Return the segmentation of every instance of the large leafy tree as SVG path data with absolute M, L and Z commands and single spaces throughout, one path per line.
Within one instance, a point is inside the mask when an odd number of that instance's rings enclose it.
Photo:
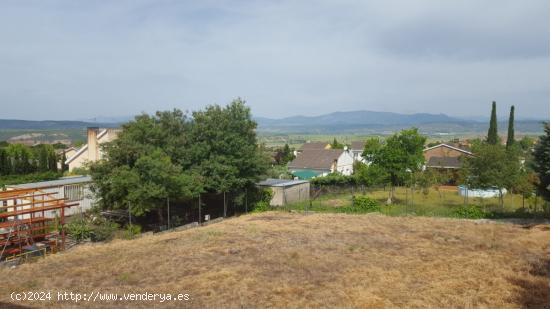
M 371 161 L 372 168 L 379 168 L 387 173 L 387 178 L 391 187 L 387 203 L 392 204 L 394 197 L 394 187 L 400 184 L 404 183 L 409 174 L 419 171 L 424 163 L 423 148 L 427 138 L 421 135 L 416 128 L 407 130 L 404 130 L 390 137 L 383 142 L 379 140 L 373 139 L 367 141 L 363 155 L 367 160 Z
M 90 165 L 90 173 L 94 180 L 93 190 L 100 197 L 99 202 L 101 207 L 111 209 L 116 208 L 129 209 L 133 215 L 142 215 L 147 212 L 160 209 L 168 198 L 176 199 L 193 196 L 201 191 L 201 184 L 192 173 L 183 173 L 182 164 L 185 160 L 184 150 L 187 145 L 187 139 L 189 131 L 189 124 L 183 112 L 176 110 L 167 112 L 157 112 L 155 116 L 143 115 L 137 116 L 134 120 L 124 125 L 118 139 L 104 145 L 105 159 Z
M 487 143 L 492 144 L 497 144 L 501 141 L 498 135 L 497 122 L 496 106 L 496 102 L 493 101 L 492 104 L 491 116 L 490 121 L 487 138 Z
M 162 223 L 161 209 L 168 199 L 173 200 L 194 197 L 203 192 L 226 192 L 242 189 L 253 184 L 267 168 L 267 158 L 257 145 L 255 131 L 256 123 L 251 120 L 250 110 L 245 106 L 243 100 L 237 100 L 225 107 L 209 106 L 203 111 L 194 112 L 191 121 L 180 111 L 158 112 L 153 116 L 143 114 L 126 124 L 116 140 L 104 145 L 105 159 L 91 165 L 90 169 L 94 182 L 93 190 L 100 196 L 100 206 L 107 208 L 116 208 L 129 209 L 135 215 L 140 215 L 157 209 Z
M 550 122 L 544 122 L 544 129 L 545 133 L 540 137 L 533 154 L 533 167 L 539 178 L 538 191 L 546 200 L 550 200 Z
M 205 190 L 218 193 L 241 190 L 248 186 L 253 185 L 268 168 L 268 159 L 264 152 L 258 147 L 255 129 L 257 125 L 251 118 L 250 110 L 240 98 L 224 107 L 217 105 L 208 106 L 204 111 L 193 112 L 193 121 L 189 139 L 191 141 L 187 149 L 187 161 L 183 163 L 184 168 L 192 171 L 201 176 L 204 181 Z
M 462 170 L 464 182 L 470 187 L 483 189 L 496 188 L 501 192 L 503 187 L 509 190 L 514 189 L 521 175 L 521 169 L 520 162 L 518 158 L 517 151 L 506 151 L 505 147 L 499 144 L 480 143 L 476 145 L 472 149 L 474 156 L 465 158 L 464 167 Z

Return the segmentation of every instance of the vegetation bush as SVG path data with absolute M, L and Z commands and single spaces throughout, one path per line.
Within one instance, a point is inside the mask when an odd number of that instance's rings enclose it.
M 381 209 L 379 203 L 375 200 L 365 195 L 358 195 L 353 197 L 353 206 L 347 208 L 346 210 L 350 210 L 352 212 L 359 212 L 363 213 L 370 212 L 379 212 Z
M 124 230 L 123 233 L 123 238 L 126 239 L 132 239 L 136 236 L 142 233 L 142 228 L 140 225 L 134 224 L 129 224 L 127 225 L 126 225 Z
M 315 186 L 330 185 L 347 185 L 354 184 L 355 182 L 354 177 L 350 176 L 346 176 L 338 173 L 333 173 L 323 177 L 318 177 L 314 178 L 311 180 L 311 184 Z
M 72 238 L 78 242 L 89 239 L 92 233 L 92 229 L 88 221 L 84 218 L 75 218 L 65 226 L 66 231 Z
M 253 212 L 261 212 L 266 211 L 270 209 L 270 203 L 273 196 L 273 194 L 272 190 L 268 188 L 263 188 L 265 189 L 259 189 L 257 193 L 256 192 L 257 197 L 257 201 L 253 204 Z
M 474 205 L 470 205 L 466 206 L 461 206 L 453 212 L 454 217 L 461 218 L 474 219 L 478 219 L 485 218 L 487 214 L 479 207 Z
M 38 172 L 29 174 L 19 175 L 0 175 L 0 187 L 7 185 L 14 185 L 24 183 L 36 182 L 43 181 L 54 180 L 59 178 L 63 175 L 58 172 L 48 171 L 46 172 Z
M 108 240 L 112 238 L 115 231 L 120 227 L 117 223 L 101 218 L 96 217 L 92 218 L 80 217 L 82 218 L 75 218 L 65 226 L 66 232 L 74 239 L 79 242 L 85 240 L 90 240 L 95 242 L 100 241 Z
M 108 220 L 103 220 L 103 222 L 96 224 L 93 225 L 92 233 L 90 239 L 91 241 L 95 242 L 108 240 L 112 239 L 113 236 L 115 232 L 119 227 L 120 226 L 116 223 Z

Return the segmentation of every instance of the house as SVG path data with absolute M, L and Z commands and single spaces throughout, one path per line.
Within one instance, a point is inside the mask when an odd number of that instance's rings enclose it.
M 365 147 L 365 142 L 359 141 L 353 141 L 350 146 L 350 149 L 352 154 L 355 161 L 363 162 L 364 163 L 366 162 L 362 155 L 363 152 Z
M 308 179 L 320 176 L 325 176 L 331 173 L 340 173 L 344 175 L 351 175 L 353 172 L 353 156 L 349 150 L 339 149 L 317 149 L 313 150 L 304 150 L 298 154 L 296 158 L 287 165 L 292 174 L 300 179 Z
M 68 158 L 70 158 L 74 156 L 78 150 L 76 147 L 70 147 L 66 149 L 60 151 L 61 153 L 59 154 L 65 153 L 65 157 Z
M 110 142 L 117 138 L 117 137 L 121 129 L 106 128 L 108 129 L 100 129 L 95 127 L 91 127 L 87 129 L 87 137 L 88 143 L 82 147 L 72 156 L 67 158 L 66 163 L 70 172 L 76 168 L 82 168 L 86 162 L 94 162 L 99 160 L 104 156 L 100 148 L 100 145 L 107 142 Z
M 327 149 L 331 149 L 331 144 L 326 142 L 307 142 L 300 147 L 298 151 L 314 150 Z
M 89 186 L 92 180 L 90 176 L 71 176 L 55 180 L 6 186 L 6 192 L 13 191 L 15 192 L 22 191 L 32 192 L 32 195 L 28 193 L 13 199 L 7 199 L 2 201 L 4 206 L 27 205 L 22 207 L 22 209 L 31 208 L 34 203 L 38 207 L 49 204 L 61 200 L 74 206 L 66 209 L 64 215 L 68 216 L 80 213 L 90 209 L 93 204 L 93 198 Z M 54 218 L 60 215 L 56 210 L 48 210 L 44 212 L 43 217 L 48 218 Z M 30 219 L 30 214 L 21 215 L 19 219 Z M 10 211 L 10 207 L 6 210 Z
M 268 179 L 258 183 L 257 182 L 257 186 L 263 188 L 269 188 L 273 191 L 273 196 L 270 202 L 270 206 L 283 206 L 287 204 L 292 203 L 309 200 L 310 192 L 310 184 L 308 181 L 300 180 L 272 179 Z
M 461 167 L 462 169 L 462 159 L 465 157 L 470 157 L 474 154 L 465 148 L 460 148 L 456 146 L 447 144 L 439 144 L 425 149 L 424 148 L 425 168 L 435 169 L 441 172 L 446 171 L 450 172 L 451 175 L 450 184 L 455 184 L 458 177 L 458 172 Z

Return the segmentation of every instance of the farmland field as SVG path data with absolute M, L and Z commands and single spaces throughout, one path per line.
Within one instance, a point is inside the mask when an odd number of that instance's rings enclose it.
M 304 215 L 296 213 L 267 212 L 238 217 L 200 228 L 141 237 L 135 240 L 117 240 L 104 244 L 88 244 L 12 269 L 0 268 L 3 283 L 0 287 L 0 302 L 8 302 L 10 293 L 24 291 L 59 291 L 117 293 L 188 293 L 191 299 L 185 303 L 173 302 L 161 304 L 150 302 L 115 302 L 120 307 L 129 308 L 141 307 L 178 308 L 182 306 L 216 308 L 259 308 L 272 307 L 287 308 L 336 307 L 369 308 L 532 308 L 548 306 L 550 302 L 550 224 L 542 222 L 519 224 L 423 217 L 394 217 L 377 214 L 359 215 L 335 214 L 318 214 Z M 41 307 L 101 308 L 115 303 L 51 302 L 22 302 L 18 305 Z

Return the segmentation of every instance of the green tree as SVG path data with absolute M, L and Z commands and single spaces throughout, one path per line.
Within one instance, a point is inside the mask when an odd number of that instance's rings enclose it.
M 355 180 L 355 183 L 369 187 L 372 186 L 383 185 L 388 183 L 389 176 L 379 165 L 367 164 L 360 162 L 355 162 L 354 167 L 354 172 L 353 176 Z
M 266 155 L 258 145 L 255 129 L 257 125 L 251 118 L 250 110 L 242 99 L 237 99 L 225 107 L 215 105 L 209 106 L 203 111 L 194 112 L 192 127 L 190 134 L 190 143 L 187 148 L 188 154 L 188 159 L 183 168 L 192 170 L 201 175 L 205 182 L 205 189 L 210 192 L 219 192 L 239 191 L 248 186 L 252 186 L 259 180 L 259 176 L 267 171 L 269 161 Z
M 33 157 L 33 153 L 30 147 L 20 144 L 10 144 L 6 149 L 12 163 L 11 162 L 12 173 L 22 175 L 31 173 L 36 171 L 36 167 L 34 163 Z
M 293 151 L 290 149 L 289 145 L 285 143 L 285 145 L 282 150 L 281 156 L 282 162 L 279 163 L 283 164 L 286 164 L 291 161 L 295 158 Z
M 533 155 L 533 170 L 537 173 L 539 180 L 538 191 L 545 200 L 550 200 L 550 122 L 544 122 L 544 134 L 539 137 L 539 141 L 535 147 Z
M 407 130 L 403 130 L 399 133 L 388 138 L 384 143 L 380 142 L 376 143 L 374 139 L 372 142 L 367 141 L 365 148 L 364 155 L 367 160 L 371 161 L 371 165 L 384 171 L 388 175 L 387 179 L 391 187 L 387 203 L 390 204 L 394 201 L 395 186 L 403 183 L 408 176 L 408 172 L 416 172 L 420 170 L 424 162 L 423 148 L 426 141 L 426 137 L 419 134 L 418 129 L 415 128 Z
M 487 143 L 492 144 L 494 145 L 499 143 L 500 139 L 498 135 L 497 123 L 496 106 L 496 102 L 494 101 L 493 100 L 492 105 L 490 123 L 488 131 L 487 139 Z
M 6 149 L 2 148 L 0 148 L 0 175 L 6 175 L 11 174 L 11 163 L 10 158 Z
M 68 165 L 66 163 L 67 159 L 65 150 L 63 150 L 62 155 L 60 161 L 61 159 L 61 172 L 64 172 L 68 170 Z
M 520 163 L 516 152 L 512 152 L 506 151 L 505 147 L 499 144 L 494 145 L 488 143 L 484 143 L 475 146 L 472 150 L 474 156 L 465 158 L 464 165 L 462 172 L 465 183 L 471 188 L 488 189 L 496 187 L 500 192 L 500 202 L 503 206 L 502 193 L 502 189 L 505 188 L 512 191 L 520 175 Z
M 342 149 L 344 148 L 344 144 L 339 143 L 336 138 L 334 138 L 332 143 L 331 144 L 331 148 L 334 149 Z
M 241 190 L 248 186 L 252 186 L 267 169 L 268 161 L 263 148 L 257 146 L 255 129 L 257 124 L 251 120 L 250 111 L 240 99 L 224 107 L 215 105 L 193 113 L 193 120 L 189 120 L 181 111 L 158 112 L 153 116 L 143 114 L 123 126 L 122 131 L 116 140 L 102 145 L 105 159 L 92 164 L 89 169 L 94 182 L 92 189 L 99 197 L 99 206 L 106 208 L 114 208 L 129 209 L 135 216 L 156 210 L 162 223 L 162 210 L 167 201 L 195 197 L 202 192 L 228 192 L 234 190 Z
M 116 140 L 102 145 L 106 160 L 101 160 L 90 165 L 90 174 L 94 180 L 92 190 L 99 196 L 99 206 L 106 209 L 129 209 L 131 213 L 138 216 L 148 212 L 156 210 L 159 215 L 159 220 L 163 223 L 162 210 L 167 198 L 176 199 L 195 196 L 202 188 L 200 179 L 190 172 L 184 173 L 182 169 L 182 162 L 186 161 L 184 150 L 188 147 L 187 138 L 189 134 L 189 124 L 183 112 L 176 110 L 164 112 L 157 112 L 153 117 L 145 114 L 137 116 L 134 120 L 124 125 L 121 132 Z
M 511 148 L 514 144 L 515 140 L 514 133 L 514 112 L 515 108 L 513 104 L 510 109 L 510 112 L 508 124 L 508 129 L 506 147 L 507 149 Z
M 527 136 L 525 136 L 519 141 L 519 145 L 521 149 L 524 153 L 526 153 L 530 152 L 533 147 L 534 143 L 535 140 L 531 137 Z
M 365 143 L 364 150 L 362 154 L 362 157 L 368 162 L 372 162 L 375 156 L 380 150 L 383 146 L 383 142 L 377 137 L 373 137 L 375 138 L 369 138 Z

